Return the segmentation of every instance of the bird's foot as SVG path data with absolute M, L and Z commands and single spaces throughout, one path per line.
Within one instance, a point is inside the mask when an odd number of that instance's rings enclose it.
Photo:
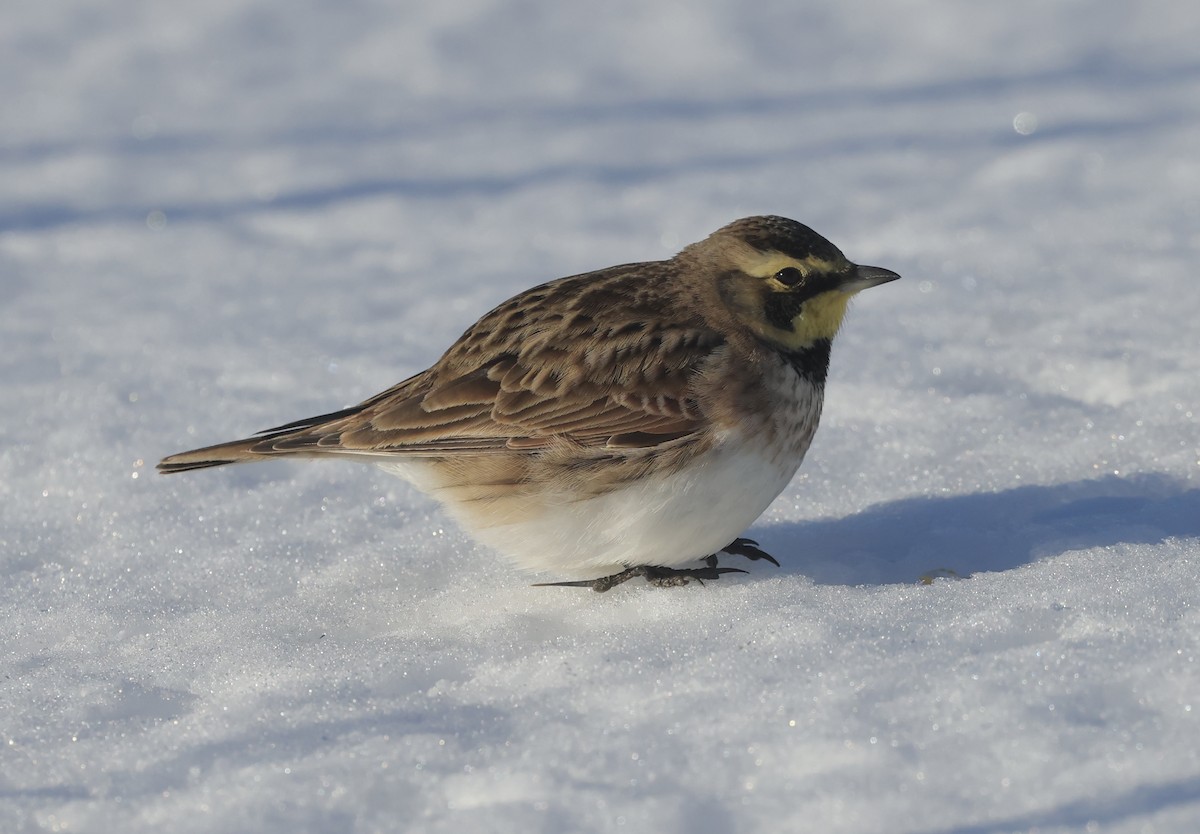
M 761 549 L 756 541 L 740 536 L 720 551 L 733 555 L 739 555 L 753 561 L 766 560 L 778 567 L 780 563 L 773 557 Z M 715 567 L 718 559 L 717 553 L 705 558 L 706 564 L 710 567 Z
M 694 579 L 702 585 L 704 580 L 714 580 L 727 573 L 745 573 L 746 571 L 733 568 L 718 568 L 712 565 L 703 568 L 681 569 L 644 565 L 632 567 L 613 575 L 592 580 L 588 580 L 536 583 L 535 587 L 557 586 L 562 587 L 589 587 L 596 592 L 601 593 L 636 577 L 643 577 L 650 584 L 657 587 L 674 587 L 686 585 Z

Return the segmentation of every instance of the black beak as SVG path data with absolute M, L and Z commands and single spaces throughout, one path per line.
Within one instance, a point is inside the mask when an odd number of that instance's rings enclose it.
M 872 266 L 856 266 L 854 272 L 850 273 L 842 282 L 839 288 L 845 293 L 853 294 L 865 289 L 899 279 L 900 275 L 890 270 Z

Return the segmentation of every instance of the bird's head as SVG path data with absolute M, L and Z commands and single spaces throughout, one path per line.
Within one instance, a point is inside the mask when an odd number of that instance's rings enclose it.
M 679 256 L 704 263 L 715 282 L 715 289 L 722 306 L 763 341 L 785 350 L 800 350 L 823 340 L 832 340 L 840 327 L 849 301 L 857 292 L 901 277 L 888 269 L 852 264 L 834 245 L 808 227 L 789 219 L 773 216 L 743 218 L 720 228 L 706 239 L 686 248 Z

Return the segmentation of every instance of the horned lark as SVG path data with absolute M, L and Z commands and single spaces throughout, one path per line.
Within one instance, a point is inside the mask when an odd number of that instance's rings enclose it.
M 166 457 L 157 468 L 167 473 L 287 456 L 334 457 L 380 465 L 436 498 L 473 535 L 527 569 L 564 572 L 588 579 L 544 584 L 583 586 L 602 592 L 635 576 L 665 587 L 742 571 L 716 565 L 720 552 L 777 562 L 741 534 L 789 483 L 809 447 L 820 418 L 830 347 L 853 294 L 900 277 L 894 271 L 850 263 L 836 247 L 804 225 L 782 217 L 764 216 L 737 220 L 665 261 L 628 264 L 560 279 L 526 290 L 483 316 L 430 368 L 353 407 L 283 425 L 248 438 Z

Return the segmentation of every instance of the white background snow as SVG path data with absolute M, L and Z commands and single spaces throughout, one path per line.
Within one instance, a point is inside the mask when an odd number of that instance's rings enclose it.
M 216 0 L 205 2 L 9 2 L 0 36 L 0 617 L 0 830 L 120 832 L 622 831 L 685 832 L 1181 832 L 1200 831 L 1200 5 L 1175 2 L 663 2 Z M 861 295 L 835 348 L 825 419 L 802 473 L 750 532 L 784 564 L 668 592 L 631 583 L 608 593 L 541 587 L 469 540 L 428 499 L 373 468 L 286 462 L 164 478 L 152 472 L 160 456 L 351 404 L 427 366 L 478 314 L 533 283 L 614 263 L 666 257 L 736 216 L 783 213 L 817 228 L 856 261 L 897 269 L 905 279 Z M 918 582 L 937 568 L 970 578 Z

